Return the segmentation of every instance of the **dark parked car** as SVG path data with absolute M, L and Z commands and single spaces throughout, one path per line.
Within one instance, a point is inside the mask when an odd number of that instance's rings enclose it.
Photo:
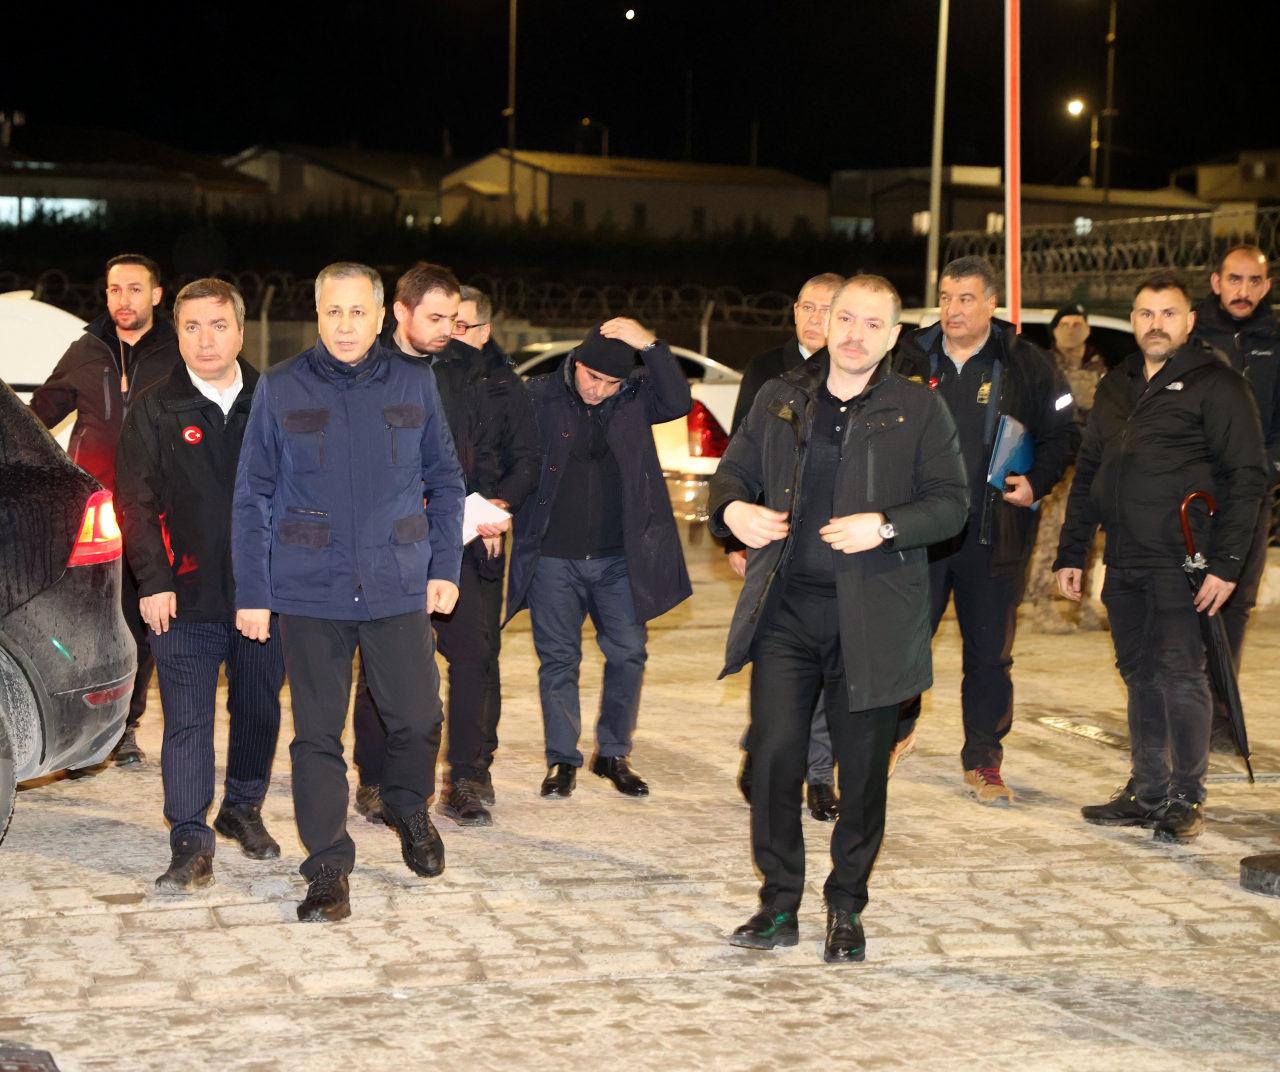
M 135 671 L 136 649 L 120 611 L 121 540 L 110 493 L 73 463 L 12 390 L 0 380 L 0 842 L 8 828 L 18 783 L 60 769 L 92 766 L 106 757 L 122 733 Z

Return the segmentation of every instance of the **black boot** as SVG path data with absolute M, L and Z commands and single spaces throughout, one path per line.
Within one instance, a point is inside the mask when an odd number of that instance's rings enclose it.
M 334 922 L 350 917 L 349 885 L 347 877 L 335 868 L 327 865 L 322 865 L 316 874 L 310 881 L 306 897 L 297 907 L 298 921 L 317 922 Z
M 145 761 L 145 754 L 137 744 L 134 727 L 127 727 L 112 753 L 112 758 L 115 765 L 119 767 L 128 767 L 140 765 Z
M 168 869 L 155 880 L 155 888 L 160 894 L 175 895 L 184 895 L 212 885 L 214 881 L 212 869 L 212 855 L 208 853 L 192 852 L 173 852 Z
M 385 817 L 380 794 L 380 787 L 376 784 L 358 786 L 355 795 L 355 810 L 370 823 L 378 824 L 391 825 Z
M 865 937 L 859 914 L 845 909 L 829 908 L 828 913 L 827 927 L 824 951 L 824 961 L 828 963 L 857 962 L 865 960 Z
M 427 877 L 435 877 L 443 872 L 445 864 L 444 846 L 441 837 L 429 818 L 426 803 L 419 810 L 403 818 L 388 811 L 384 813 L 399 834 L 402 848 L 402 858 L 412 872 Z
M 466 779 L 461 779 L 444 785 L 437 809 L 439 813 L 451 819 L 460 826 L 491 826 L 493 822 L 492 816 L 482 801 L 480 784 Z
M 280 847 L 267 831 L 261 818 L 260 805 L 245 803 L 229 805 L 224 801 L 213 824 L 215 831 L 239 843 L 244 854 L 253 859 L 273 859 L 280 857 Z
M 1116 792 L 1108 803 L 1097 805 L 1086 805 L 1081 808 L 1082 817 L 1088 822 L 1099 825 L 1120 826 L 1140 826 L 1149 827 L 1155 824 L 1160 808 L 1149 808 L 1140 803 L 1135 794 L 1132 779 Z
M 1201 805 L 1197 802 L 1192 802 L 1181 794 L 1168 801 L 1160 812 L 1154 826 L 1154 840 L 1166 842 L 1183 842 L 1192 840 L 1202 832 L 1203 818 Z
M 740 947 L 758 949 L 770 949 L 780 946 L 794 946 L 798 944 L 798 921 L 795 911 L 782 911 L 769 907 L 763 907 L 744 924 L 738 927 L 728 939 L 731 944 Z

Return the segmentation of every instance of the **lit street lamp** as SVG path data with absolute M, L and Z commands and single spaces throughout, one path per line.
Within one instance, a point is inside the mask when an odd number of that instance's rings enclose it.
M 1091 112 L 1090 117 L 1089 169 L 1090 188 L 1094 188 L 1097 184 L 1097 163 L 1099 144 L 1099 117 L 1097 112 Z M 1067 113 L 1074 118 L 1078 118 L 1083 115 L 1086 110 L 1086 103 L 1077 97 L 1067 101 L 1066 108 Z

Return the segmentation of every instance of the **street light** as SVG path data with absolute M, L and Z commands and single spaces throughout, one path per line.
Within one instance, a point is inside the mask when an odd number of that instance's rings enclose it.
M 1099 145 L 1099 115 L 1093 111 L 1090 115 L 1089 170 L 1089 180 L 1091 188 L 1096 188 L 1097 182 L 1097 161 Z M 1081 98 L 1073 98 L 1066 103 L 1066 112 L 1074 118 L 1078 118 L 1086 112 L 1086 104 Z
M 583 117 L 581 121 L 581 127 L 586 128 L 596 127 L 601 131 L 601 156 L 605 158 L 609 157 L 609 129 L 608 125 L 588 117 Z

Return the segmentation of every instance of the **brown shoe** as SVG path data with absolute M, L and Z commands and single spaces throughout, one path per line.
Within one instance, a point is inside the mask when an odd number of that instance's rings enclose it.
M 1014 803 L 1014 794 L 1004 783 L 998 768 L 980 767 L 965 771 L 964 780 L 969 793 L 982 805 L 1008 805 Z

